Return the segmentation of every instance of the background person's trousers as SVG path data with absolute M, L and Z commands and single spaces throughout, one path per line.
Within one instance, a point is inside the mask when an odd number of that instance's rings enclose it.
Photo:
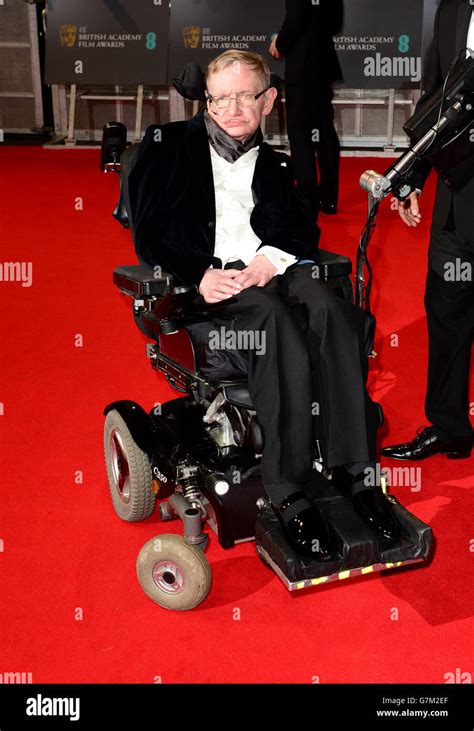
M 302 489 L 311 482 L 315 434 L 323 438 L 323 454 L 327 468 L 354 463 L 367 463 L 375 458 L 375 408 L 366 391 L 367 361 L 363 345 L 364 317 L 362 310 L 342 299 L 326 285 L 312 277 L 312 264 L 294 265 L 282 275 L 277 275 L 264 287 L 251 286 L 223 303 L 204 304 L 204 308 L 217 323 L 223 315 L 222 323 L 228 330 L 265 332 L 265 350 L 261 354 L 255 349 L 247 350 L 249 392 L 264 434 L 264 447 L 262 455 L 262 474 L 264 485 L 272 501 L 277 503 L 294 490 Z
M 469 413 L 469 384 L 472 342 L 474 334 L 474 233 L 470 240 L 466 240 L 455 231 L 451 215 L 444 230 L 433 224 L 431 230 L 428 271 L 425 296 L 429 343 L 428 376 L 425 409 L 427 417 L 443 438 L 456 440 L 473 436 Z
M 338 206 L 340 144 L 334 124 L 334 111 L 332 103 L 333 91 L 329 85 L 320 88 L 315 84 L 287 84 L 285 92 L 286 102 L 287 127 L 294 174 L 298 184 L 298 189 L 311 204 L 313 211 L 317 214 L 320 201 Z M 318 183 L 317 167 L 319 171 L 319 181 Z

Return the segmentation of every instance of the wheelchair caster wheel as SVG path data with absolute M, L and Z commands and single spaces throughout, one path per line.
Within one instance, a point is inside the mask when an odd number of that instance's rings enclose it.
M 147 596 L 160 606 L 164 608 L 180 611 L 190 610 L 202 603 L 209 593 L 212 581 L 212 573 L 208 560 L 201 549 L 193 545 L 187 544 L 182 537 L 172 534 L 158 535 L 146 543 L 141 550 L 137 558 L 136 569 L 140 585 Z
M 104 447 L 106 467 L 113 506 L 118 516 L 125 521 L 142 521 L 151 515 L 155 506 L 156 496 L 153 491 L 151 465 L 148 457 L 138 446 L 134 440 L 124 420 L 118 411 L 114 409 L 107 414 L 104 427 Z

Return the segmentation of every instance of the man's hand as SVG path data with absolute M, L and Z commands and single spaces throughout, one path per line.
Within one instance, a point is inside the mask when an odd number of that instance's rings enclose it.
M 398 210 L 401 218 L 408 227 L 415 227 L 421 222 L 421 215 L 418 202 L 419 193 L 414 190 L 404 202 L 400 202 L 396 199 L 392 199 L 398 203 L 396 207 Z
M 276 46 L 276 42 L 278 35 L 276 34 L 273 38 L 273 39 L 269 47 L 269 52 L 273 57 L 277 59 L 281 58 L 281 55 L 278 50 Z
M 278 269 L 267 259 L 265 255 L 257 255 L 244 270 L 230 269 L 215 269 L 211 268 L 206 271 L 199 285 L 199 291 L 206 302 L 211 304 L 226 300 L 247 288 L 253 286 L 264 286 L 272 279 Z
M 205 273 L 199 285 L 199 292 L 207 303 L 216 303 L 227 299 L 235 295 L 243 289 L 242 285 L 234 279 L 236 274 L 242 273 L 237 269 L 218 269 L 209 268 Z
M 273 278 L 277 270 L 277 269 L 269 260 L 265 255 L 261 254 L 256 256 L 244 270 L 238 272 L 237 276 L 235 276 L 234 281 L 242 286 L 242 290 L 252 286 L 258 286 L 263 287 Z

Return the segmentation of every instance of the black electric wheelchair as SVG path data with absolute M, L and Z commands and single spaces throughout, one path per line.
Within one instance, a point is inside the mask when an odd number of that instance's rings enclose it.
M 211 587 L 211 569 L 204 552 L 209 539 L 202 526 L 207 523 L 225 549 L 243 541 L 256 540 L 257 555 L 276 573 L 290 591 L 428 560 L 432 541 L 431 529 L 402 507 L 393 496 L 388 495 L 403 529 L 400 538 L 391 541 L 372 531 L 353 510 L 350 497 L 324 465 L 318 440 L 314 444 L 314 481 L 310 496 L 333 526 L 339 541 L 339 553 L 332 561 L 324 563 L 299 555 L 286 539 L 262 485 L 260 461 L 265 439 L 248 391 L 246 361 L 238 351 L 209 349 L 209 336 L 217 324 L 195 309 L 197 288 L 178 285 L 168 273 L 142 264 L 117 267 L 112 278 L 119 291 L 131 298 L 135 322 L 148 339 L 147 354 L 153 368 L 161 372 L 180 396 L 151 410 L 150 414 L 133 401 L 119 400 L 106 406 L 104 436 L 105 460 L 113 506 L 118 516 L 125 521 L 142 521 L 152 514 L 158 499 L 160 520 L 182 519 L 184 535 L 162 534 L 153 537 L 141 548 L 136 565 L 138 578 L 144 592 L 161 607 L 177 610 L 193 609 L 205 599 Z M 138 145 L 126 146 L 126 129 L 116 122 L 105 125 L 101 161 L 102 170 L 120 172 L 120 198 L 113 215 L 125 227 L 133 229 L 126 181 L 135 161 Z M 343 297 L 354 299 L 350 277 L 352 266 L 350 259 L 322 250 L 317 274 Z

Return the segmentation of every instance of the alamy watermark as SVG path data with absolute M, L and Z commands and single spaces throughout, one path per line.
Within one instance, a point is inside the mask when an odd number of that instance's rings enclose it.
M 388 467 L 382 468 L 378 462 L 375 468 L 369 467 L 364 470 L 365 477 L 364 484 L 370 487 L 380 486 L 384 479 L 386 486 L 401 487 L 405 487 L 409 488 L 411 492 L 419 492 L 421 489 L 421 467 Z
M 80 718 L 80 697 L 59 698 L 43 696 L 42 694 L 38 694 L 34 697 L 27 698 L 25 711 L 27 716 L 64 716 L 68 717 L 70 721 L 78 721 Z
M 209 334 L 209 346 L 211 350 L 237 350 L 254 351 L 259 355 L 265 354 L 266 350 L 266 332 L 259 330 L 226 330 L 223 325 L 219 330 L 212 330 Z
M 368 77 L 380 77 L 409 78 L 412 82 L 417 83 L 421 81 L 422 71 L 422 62 L 421 57 L 415 56 L 402 56 L 396 57 L 384 56 L 380 53 L 377 53 L 373 56 L 367 56 L 364 60 L 364 75 Z
M 472 264 L 457 257 L 454 261 L 444 263 L 444 279 L 448 282 L 472 282 Z
M 10 685 L 13 684 L 33 684 L 33 677 L 31 672 L 21 671 L 23 672 L 6 672 L 0 673 L 0 684 Z
M 24 287 L 32 287 L 33 271 L 33 266 L 32 262 L 0 262 L 0 282 L 19 282 Z

